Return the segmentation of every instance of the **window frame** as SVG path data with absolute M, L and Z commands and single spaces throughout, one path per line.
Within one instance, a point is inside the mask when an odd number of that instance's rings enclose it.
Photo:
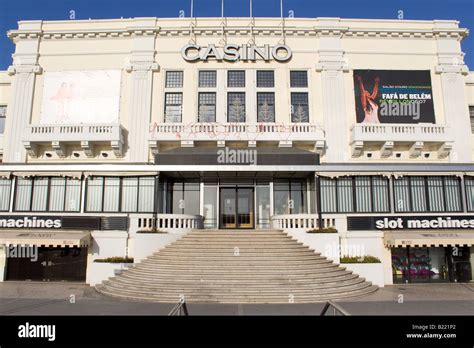
M 164 99 L 164 123 L 173 124 L 178 124 L 183 122 L 183 102 L 184 98 L 183 96 L 183 92 L 173 92 L 169 91 L 171 92 L 165 92 Z M 173 106 L 179 105 L 177 104 L 168 104 L 167 101 L 167 96 L 169 95 L 180 95 L 181 97 L 181 102 L 180 107 L 181 105 L 180 114 L 180 118 L 179 122 L 170 121 L 169 122 L 167 117 L 167 113 L 166 113 L 168 105 Z

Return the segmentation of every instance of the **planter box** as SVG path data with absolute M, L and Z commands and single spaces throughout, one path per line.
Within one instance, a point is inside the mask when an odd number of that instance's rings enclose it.
M 304 230 L 287 230 L 288 235 L 319 253 L 324 256 L 333 261 L 339 263 L 340 254 L 339 241 L 339 233 L 308 233 Z
M 90 270 L 88 273 L 88 277 L 85 282 L 93 286 L 99 284 L 111 277 L 113 277 L 119 274 L 124 270 L 133 265 L 133 263 L 115 263 L 95 262 L 91 262 L 89 266 Z
M 357 274 L 362 277 L 376 285 L 383 288 L 385 284 L 384 279 L 384 272 L 383 263 L 341 263 L 340 265 L 347 268 L 349 270 L 353 271 L 353 273 Z

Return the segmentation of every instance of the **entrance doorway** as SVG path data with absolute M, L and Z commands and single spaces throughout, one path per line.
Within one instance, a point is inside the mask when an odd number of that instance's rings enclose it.
M 255 227 L 254 222 L 254 189 L 251 187 L 225 187 L 220 189 L 220 214 L 219 224 L 221 229 L 252 229 Z

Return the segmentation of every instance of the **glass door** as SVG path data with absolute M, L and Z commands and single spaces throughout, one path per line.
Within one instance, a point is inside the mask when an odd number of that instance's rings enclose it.
M 231 187 L 233 188 L 220 188 L 220 228 L 227 229 L 250 229 L 254 228 L 254 193 L 253 188 Z

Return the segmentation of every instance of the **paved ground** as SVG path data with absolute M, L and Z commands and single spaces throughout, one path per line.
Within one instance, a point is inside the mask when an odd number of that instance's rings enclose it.
M 160 304 L 156 303 L 124 301 L 104 296 L 98 293 L 92 288 L 83 284 L 69 283 L 4 282 L 0 284 L 0 315 L 166 315 L 174 304 Z M 368 296 L 339 302 L 350 314 L 358 315 L 474 315 L 474 283 L 469 284 L 414 284 L 387 286 Z M 190 315 L 319 315 L 323 304 L 244 305 L 189 304 Z M 75 303 L 69 302 L 72 294 L 75 298 Z

